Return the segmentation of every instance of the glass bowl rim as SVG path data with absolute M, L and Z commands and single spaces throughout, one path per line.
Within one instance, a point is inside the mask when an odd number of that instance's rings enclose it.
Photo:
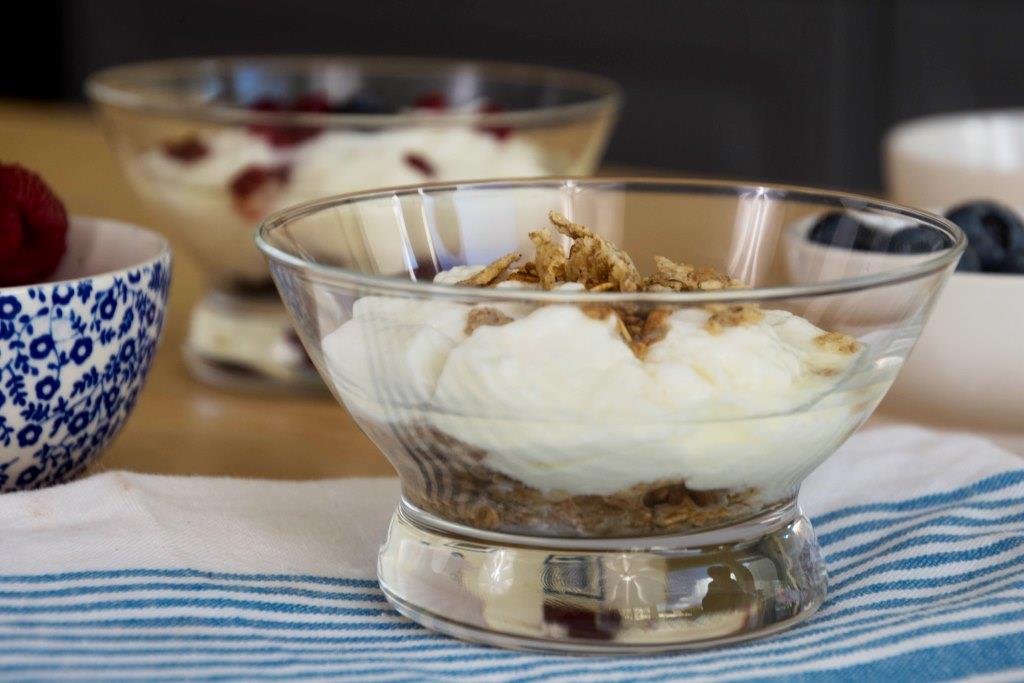
M 294 205 L 267 216 L 257 226 L 254 237 L 257 246 L 269 260 L 289 267 L 326 283 L 380 293 L 418 297 L 559 303 L 597 303 L 620 304 L 645 302 L 655 304 L 680 304 L 760 301 L 842 294 L 911 281 L 935 273 L 956 263 L 968 243 L 961 229 L 945 218 L 923 210 L 861 195 L 789 185 L 735 182 L 684 178 L 550 176 L 537 178 L 431 183 L 340 194 Z M 464 190 L 551 189 L 562 187 L 615 185 L 655 188 L 665 192 L 693 192 L 708 195 L 738 195 L 745 193 L 811 200 L 831 200 L 847 209 L 881 211 L 903 217 L 944 232 L 953 240 L 953 245 L 931 258 L 882 272 L 815 283 L 694 292 L 592 292 L 493 288 L 467 288 L 358 272 L 343 267 L 314 263 L 271 244 L 269 234 L 277 228 L 324 210 L 350 204 L 395 197 Z
M 199 57 L 144 61 L 108 67 L 87 76 L 84 90 L 90 99 L 101 104 L 121 107 L 148 114 L 237 125 L 258 124 L 321 127 L 360 126 L 370 128 L 429 124 L 433 126 L 465 125 L 516 126 L 586 118 L 607 109 L 618 111 L 623 98 L 621 86 L 608 78 L 586 72 L 547 66 L 495 61 L 406 56 L 325 54 L 295 55 L 268 55 L 255 54 Z M 202 69 L 229 66 L 236 63 L 258 63 L 279 68 L 296 68 L 304 64 L 330 63 L 355 66 L 379 75 L 412 71 L 416 75 L 437 74 L 449 69 L 470 68 L 479 70 L 485 79 L 501 76 L 539 83 L 552 79 L 559 88 L 572 85 L 590 93 L 590 99 L 579 102 L 492 113 L 458 111 L 404 112 L 396 114 L 375 114 L 257 111 L 234 105 L 214 105 L 184 101 L 159 101 L 135 90 L 119 80 L 142 76 L 151 71 L 171 69 L 191 70 L 199 74 Z

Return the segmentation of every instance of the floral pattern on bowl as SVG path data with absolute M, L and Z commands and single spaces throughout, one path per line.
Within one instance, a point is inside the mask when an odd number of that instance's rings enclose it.
M 124 424 L 137 399 L 153 359 L 163 325 L 170 278 L 170 254 L 162 240 L 148 232 L 111 221 L 75 219 L 66 261 L 96 264 L 112 260 L 101 253 L 107 243 L 119 240 L 113 265 L 135 255 L 135 263 L 117 270 L 44 284 L 0 289 L 0 491 L 43 487 L 72 478 L 86 469 Z M 56 276 L 69 275 L 64 263 Z M 139 249 L 125 248 L 137 241 Z

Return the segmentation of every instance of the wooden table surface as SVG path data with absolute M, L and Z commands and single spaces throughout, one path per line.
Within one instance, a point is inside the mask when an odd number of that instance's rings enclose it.
M 267 396 L 229 392 L 200 384 L 189 377 L 180 354 L 191 307 L 203 291 L 203 274 L 193 255 L 170 235 L 174 256 L 174 274 L 164 338 L 145 389 L 126 426 L 103 457 L 100 467 L 164 474 L 217 475 L 285 479 L 388 475 L 393 473 L 389 465 L 332 397 Z M 0 100 L 0 161 L 16 161 L 40 173 L 63 198 L 70 213 L 108 217 L 157 227 L 130 190 L 96 122 L 85 108 L 62 105 L 39 105 Z M 1004 445 L 1024 455 L 1024 439 L 1019 434 L 1008 438 L 991 435 Z

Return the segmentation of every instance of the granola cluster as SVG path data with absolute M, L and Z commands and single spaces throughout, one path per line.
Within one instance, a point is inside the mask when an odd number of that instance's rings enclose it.
M 526 282 L 548 291 L 567 282 L 582 284 L 588 292 L 712 292 L 720 290 L 747 288 L 747 284 L 711 267 L 677 263 L 663 256 L 654 256 L 655 273 L 642 278 L 630 256 L 611 242 L 552 210 L 548 218 L 558 234 L 570 240 L 568 254 L 562 241 L 547 228 L 528 234 L 535 248 L 534 259 L 512 268 L 523 256 L 517 252 L 509 253 L 489 264 L 476 274 L 457 284 L 461 286 L 492 287 L 504 281 Z M 665 337 L 671 308 L 658 307 L 642 310 L 634 305 L 587 304 L 581 307 L 584 313 L 593 318 L 602 320 L 613 314 L 617 319 L 617 328 L 623 340 L 638 358 L 643 358 L 648 348 Z M 732 305 L 710 304 L 703 306 L 710 314 L 704 327 L 710 334 L 720 334 L 725 328 L 755 325 L 765 317 L 757 303 Z M 820 349 L 840 354 L 856 354 L 861 345 L 846 334 L 829 332 L 814 340 Z M 493 308 L 479 308 L 472 311 L 465 330 L 468 335 L 481 326 L 507 324 L 512 319 Z
M 467 336 L 472 334 L 476 329 L 482 326 L 499 326 L 510 323 L 513 319 L 501 311 L 491 307 L 476 307 L 468 313 L 464 332 Z
M 762 505 L 755 489 L 733 490 L 690 490 L 683 480 L 661 480 L 628 487 L 609 495 L 576 495 L 555 491 L 544 492 L 491 469 L 483 463 L 486 453 L 463 443 L 426 424 L 398 425 L 371 424 L 366 426 L 369 435 L 379 444 L 402 445 L 409 458 L 394 462 L 400 472 L 405 498 L 416 507 L 447 520 L 490 531 L 571 537 L 619 537 L 681 533 L 710 528 L 752 516 Z
M 726 289 L 747 288 L 746 284 L 738 280 L 709 267 L 696 267 L 686 264 L 678 264 L 662 256 L 655 256 L 654 260 L 657 272 L 644 281 L 644 291 L 712 291 Z
M 657 255 L 654 260 L 656 272 L 648 278 L 642 277 L 630 256 L 608 240 L 552 211 L 548 217 L 557 233 L 570 241 L 567 254 L 562 241 L 547 228 L 528 234 L 535 248 L 535 257 L 515 269 L 509 270 L 522 256 L 516 252 L 507 254 L 488 265 L 477 274 L 458 283 L 463 286 L 493 286 L 506 280 L 525 282 L 539 285 L 542 290 L 553 290 L 557 285 L 572 282 L 581 284 L 590 292 L 616 291 L 620 292 L 707 291 L 746 287 L 744 283 L 709 267 L 696 267 Z
M 485 267 L 478 273 L 458 283 L 462 286 L 491 287 L 505 281 L 515 281 L 538 285 L 542 290 L 550 290 L 561 284 L 572 282 L 583 285 L 588 292 L 657 292 L 712 291 L 747 287 L 744 283 L 710 267 L 697 267 L 658 256 L 654 258 L 655 272 L 647 278 L 642 277 L 630 256 L 608 240 L 555 212 L 550 212 L 549 219 L 557 234 L 546 228 L 528 234 L 536 250 L 533 259 L 513 268 L 523 256 L 517 252 L 508 253 Z M 602 320 L 612 315 L 616 316 L 617 328 L 623 340 L 638 358 L 643 358 L 648 348 L 665 337 L 668 330 L 667 319 L 673 309 L 660 307 L 644 309 L 633 305 L 588 304 L 581 307 L 584 313 L 593 318 Z M 705 306 L 711 314 L 705 328 L 714 335 L 726 327 L 756 324 L 764 317 L 755 303 L 738 306 Z M 482 325 L 504 325 L 511 320 L 494 309 L 475 309 L 466 327 L 467 335 Z M 569 239 L 567 252 L 563 241 Z
M 720 334 L 724 328 L 729 327 L 754 325 L 764 319 L 764 314 L 757 304 L 747 304 L 727 305 L 713 304 L 705 307 L 711 314 L 704 327 L 710 334 Z
M 460 286 L 476 286 L 483 287 L 496 285 L 503 280 L 503 277 L 510 266 L 521 258 L 521 254 L 517 252 L 513 252 L 505 255 L 483 268 L 482 270 L 470 277 L 457 283 Z
M 828 332 L 813 339 L 815 343 L 821 349 L 834 353 L 846 355 L 852 355 L 860 351 L 862 345 L 850 336 L 842 333 L 834 332 Z

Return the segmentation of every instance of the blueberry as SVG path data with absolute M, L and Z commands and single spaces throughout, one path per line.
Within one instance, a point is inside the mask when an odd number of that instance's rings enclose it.
M 1019 274 L 1024 274 L 1024 251 L 1018 251 L 1010 256 L 1004 264 L 1004 268 L 1003 272 Z
M 947 218 L 958 225 L 965 233 L 969 243 L 975 250 L 980 260 L 981 270 L 987 272 L 1014 272 L 1015 264 L 1015 255 L 1024 251 L 1024 224 L 1019 216 L 1007 208 L 992 202 L 974 202 L 956 207 L 947 213 Z
M 872 251 L 878 243 L 878 234 L 875 230 L 849 214 L 834 212 L 825 215 L 816 222 L 807 236 L 810 241 L 825 245 L 862 251 Z
M 912 226 L 898 230 L 890 236 L 888 244 L 888 252 L 898 254 L 920 254 L 938 251 L 947 248 L 951 245 L 947 238 L 939 231 L 921 226 Z
M 968 245 L 956 267 L 956 272 L 981 272 L 981 265 L 979 257 L 975 249 Z

